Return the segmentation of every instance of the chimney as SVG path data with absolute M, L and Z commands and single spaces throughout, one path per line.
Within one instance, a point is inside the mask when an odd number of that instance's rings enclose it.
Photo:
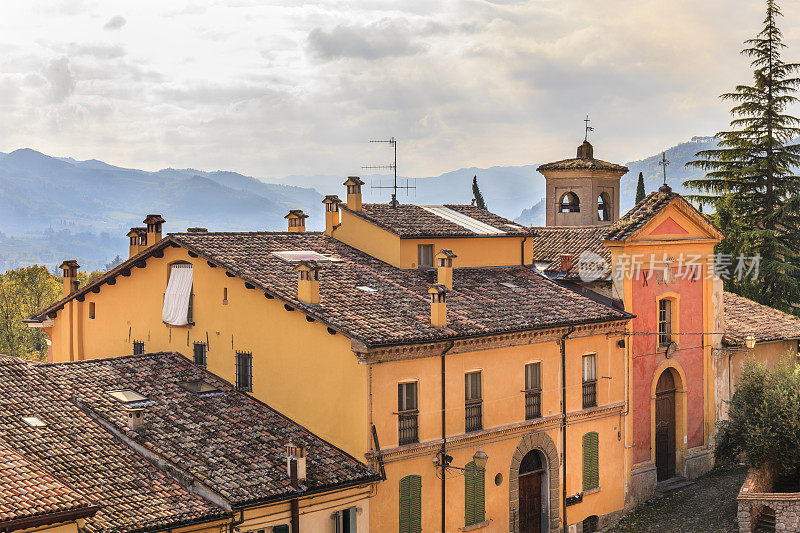
M 125 410 L 127 417 L 127 428 L 131 430 L 136 430 L 142 427 L 144 424 L 145 409 L 141 407 L 126 407 Z
M 284 218 L 288 220 L 288 231 L 295 233 L 301 233 L 305 232 L 305 220 L 309 216 L 304 214 L 302 210 L 296 209 L 298 210 L 291 210 Z
M 298 287 L 297 296 L 300 301 L 310 305 L 316 305 L 320 303 L 319 280 L 319 272 L 322 266 L 315 261 L 306 260 L 298 263 L 294 268 L 298 273 Z
M 159 214 L 149 214 L 143 221 L 146 226 L 146 247 L 152 246 L 158 243 L 162 238 L 162 225 L 165 221 Z
M 78 289 L 77 271 L 80 267 L 76 260 L 66 260 L 59 266 L 63 271 L 63 296 L 67 296 Z
M 347 188 L 347 200 L 346 204 L 348 209 L 358 212 L 362 210 L 362 202 L 361 187 L 364 183 L 358 176 L 350 176 L 344 184 Z
M 129 237 L 130 242 L 129 249 L 129 257 L 136 255 L 146 247 L 147 235 L 147 227 L 132 227 L 126 236 Z
M 293 482 L 300 481 L 304 481 L 306 478 L 306 462 L 305 447 L 301 444 L 296 444 L 290 441 L 290 442 L 286 444 L 287 458 L 287 472 L 292 480 Z M 296 472 L 292 471 L 293 462 L 296 467 Z
M 573 258 L 572 254 L 560 254 L 560 260 L 561 272 L 568 272 L 572 268 L 573 264 Z
M 428 290 L 431 300 L 431 325 L 438 328 L 446 328 L 447 322 L 446 294 L 448 291 L 447 287 L 442 284 L 435 284 Z
M 442 249 L 436 254 L 437 274 L 437 283 L 445 286 L 449 290 L 453 290 L 453 283 L 452 279 L 453 273 L 453 259 L 457 257 L 450 249 Z
M 325 229 L 324 233 L 329 236 L 331 236 L 335 226 L 339 225 L 340 221 L 339 205 L 341 201 L 337 195 L 327 195 L 322 202 L 325 206 Z

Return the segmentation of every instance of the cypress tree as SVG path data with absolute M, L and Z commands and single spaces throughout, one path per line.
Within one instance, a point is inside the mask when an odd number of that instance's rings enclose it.
M 637 204 L 645 198 L 646 194 L 644 180 L 642 171 L 640 172 L 638 178 L 638 182 L 635 200 Z
M 485 201 L 483 197 L 479 188 L 477 180 L 477 176 L 474 176 L 472 184 L 473 201 L 472 202 L 473 204 L 482 209 L 487 209 Z
M 704 177 L 687 181 L 685 185 L 699 191 L 690 198 L 715 208 L 713 219 L 726 234 L 726 238 L 717 249 L 717 253 L 732 254 L 735 263 L 737 255 L 760 256 L 758 279 L 726 280 L 726 288 L 777 308 L 796 312 L 792 305 L 800 295 L 800 270 L 797 265 L 800 246 L 800 179 L 793 171 L 800 163 L 800 145 L 791 142 L 800 134 L 800 120 L 785 113 L 786 108 L 797 101 L 796 93 L 800 79 L 793 76 L 800 64 L 783 62 L 780 54 L 785 46 L 776 20 L 782 15 L 775 0 L 767 0 L 764 27 L 755 38 L 746 41 L 742 54 L 752 59 L 753 81 L 751 85 L 738 85 L 734 91 L 722 95 L 721 99 L 734 102 L 730 131 L 717 132 L 718 148 L 699 152 L 689 164 L 706 172 Z

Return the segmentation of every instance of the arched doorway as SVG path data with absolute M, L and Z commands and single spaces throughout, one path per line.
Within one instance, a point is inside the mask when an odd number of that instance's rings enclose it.
M 520 533 L 540 533 L 548 530 L 547 499 L 549 495 L 546 461 L 539 450 L 532 450 L 524 456 L 519 468 L 519 493 Z
M 656 387 L 655 412 L 655 457 L 657 476 L 657 481 L 663 481 L 675 477 L 676 465 L 676 385 L 671 369 L 666 368 L 659 378 Z

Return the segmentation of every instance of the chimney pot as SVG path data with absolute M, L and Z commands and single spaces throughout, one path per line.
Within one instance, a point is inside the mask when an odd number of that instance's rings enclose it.
M 435 255 L 437 270 L 437 283 L 445 286 L 449 290 L 453 290 L 453 283 L 452 279 L 453 273 L 453 259 L 458 256 L 449 249 L 442 249 Z
M 292 467 L 292 463 L 296 464 L 296 472 L 297 480 L 306 480 L 306 453 L 304 445 L 295 443 L 290 441 L 290 442 L 286 444 L 287 456 L 287 472 L 291 478 L 293 476 Z
M 76 260 L 65 260 L 59 267 L 63 272 L 63 277 L 62 288 L 63 296 L 67 296 L 74 292 L 78 289 L 78 285 L 77 274 L 80 267 Z
M 162 225 L 166 220 L 158 214 L 150 214 L 142 221 L 146 226 L 146 246 L 148 247 L 157 244 L 162 238 Z
M 325 234 L 331 237 L 334 227 L 339 225 L 340 221 L 340 215 L 339 206 L 342 202 L 337 195 L 327 195 L 322 202 L 325 206 Z
M 430 295 L 431 305 L 431 325 L 437 328 L 443 328 L 447 326 L 447 317 L 446 296 L 448 289 L 445 285 L 437 283 L 431 286 L 428 291 Z
M 347 188 L 347 208 L 353 211 L 362 211 L 362 199 L 361 186 L 365 183 L 357 176 L 351 176 L 343 183 Z
M 560 254 L 561 272 L 568 272 L 572 268 L 573 264 L 573 258 L 572 254 Z
M 145 409 L 140 407 L 126 407 L 125 409 L 127 416 L 127 425 L 128 429 L 132 430 L 136 430 L 144 426 Z
M 298 287 L 297 296 L 300 301 L 310 305 L 316 305 L 320 303 L 319 282 L 319 273 L 321 266 L 317 261 L 306 260 L 298 263 L 294 268 L 298 273 Z
M 290 210 L 288 214 L 284 217 L 288 222 L 288 231 L 291 232 L 301 233 L 305 232 L 305 220 L 309 216 L 304 214 L 302 210 L 297 209 L 295 210 Z

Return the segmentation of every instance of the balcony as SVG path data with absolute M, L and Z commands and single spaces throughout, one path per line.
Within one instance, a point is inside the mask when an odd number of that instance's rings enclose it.
M 588 408 L 597 406 L 596 384 L 597 384 L 596 380 L 583 382 L 582 389 L 582 404 L 583 408 Z
M 481 399 L 476 401 L 470 401 L 465 404 L 465 432 L 477 431 L 483 429 L 482 418 L 482 403 Z
M 541 390 L 530 390 L 525 392 L 525 419 L 528 420 L 536 419 L 541 417 Z
M 419 442 L 418 429 L 418 411 L 414 410 L 415 411 L 407 411 L 399 413 L 398 421 L 399 441 L 398 441 L 400 445 L 410 444 Z

